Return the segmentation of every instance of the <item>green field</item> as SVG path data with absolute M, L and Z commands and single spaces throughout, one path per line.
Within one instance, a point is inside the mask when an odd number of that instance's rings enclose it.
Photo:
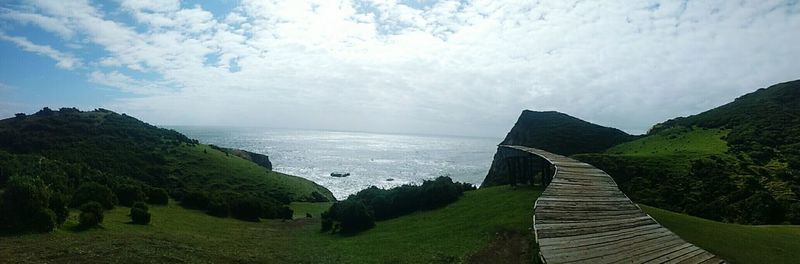
M 654 218 L 660 223 L 687 241 L 713 253 L 732 263 L 796 263 L 800 258 L 800 226 L 794 225 L 765 225 L 759 226 L 730 224 L 713 221 L 672 212 L 643 205 L 639 205 L 643 210 Z
M 715 129 L 691 128 L 676 127 L 633 141 L 617 145 L 607 150 L 606 153 L 614 154 L 635 155 L 662 155 L 666 154 L 670 155 L 687 154 L 721 154 L 726 152 L 728 148 L 726 141 L 722 139 L 730 132 L 725 130 Z
M 15 263 L 69 262 L 92 263 L 116 262 L 121 263 L 162 262 L 215 263 L 247 262 L 284 263 L 424 263 L 487 258 L 504 259 L 510 254 L 530 258 L 532 247 L 528 243 L 532 238 L 529 231 L 533 203 L 540 193 L 537 189 L 501 186 L 466 192 L 459 201 L 441 209 L 421 212 L 395 219 L 379 222 L 375 228 L 353 236 L 343 236 L 319 233 L 319 214 L 329 204 L 296 203 L 292 205 L 299 219 L 291 221 L 267 220 L 256 223 L 209 216 L 199 211 L 185 209 L 173 204 L 166 206 L 152 206 L 150 211 L 154 217 L 150 226 L 128 225 L 128 208 L 121 207 L 108 211 L 101 228 L 84 231 L 75 230 L 77 212 L 73 212 L 65 225 L 53 233 L 0 237 L 0 260 Z M 305 212 L 315 216 L 311 219 L 305 219 Z

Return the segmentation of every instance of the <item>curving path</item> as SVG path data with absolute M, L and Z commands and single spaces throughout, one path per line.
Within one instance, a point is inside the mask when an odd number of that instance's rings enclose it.
M 540 250 L 540 257 L 546 263 L 724 263 L 723 260 L 708 252 L 683 240 L 650 217 L 620 191 L 613 179 L 603 171 L 592 166 L 567 157 L 532 148 L 522 146 L 502 145 L 500 147 L 510 148 L 542 157 L 555 167 L 555 172 L 551 181 L 534 206 L 534 231 Z

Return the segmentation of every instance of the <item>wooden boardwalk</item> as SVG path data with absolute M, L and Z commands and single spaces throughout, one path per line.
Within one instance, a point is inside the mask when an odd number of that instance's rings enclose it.
M 542 157 L 556 168 L 551 181 L 534 206 L 534 230 L 540 250 L 540 256 L 545 263 L 724 263 L 723 260 L 708 252 L 683 240 L 650 217 L 620 191 L 613 179 L 603 171 L 592 166 L 567 157 L 528 147 L 520 146 L 501 145 L 500 147 L 510 148 Z

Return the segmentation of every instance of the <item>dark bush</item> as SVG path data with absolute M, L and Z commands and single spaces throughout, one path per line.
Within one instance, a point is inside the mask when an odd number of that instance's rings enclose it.
M 50 197 L 49 204 L 49 209 L 53 211 L 55 215 L 56 223 L 58 226 L 64 223 L 69 215 L 69 209 L 66 207 L 68 206 L 67 197 L 64 195 L 59 193 L 55 193 Z
M 291 220 L 293 217 L 294 212 L 290 207 L 286 206 L 282 206 L 279 211 L 279 215 L 280 219 L 287 220 Z M 307 217 L 311 219 L 310 214 L 307 214 Z
M 153 204 L 160 205 L 164 205 L 168 204 L 169 198 L 168 194 L 166 190 L 162 188 L 152 188 L 148 191 L 147 195 L 148 199 L 147 200 L 148 203 Z
M 339 212 L 339 220 L 341 227 L 341 231 L 347 233 L 352 233 L 362 231 L 374 227 L 374 218 L 362 201 L 358 200 L 346 200 L 341 202 L 340 201 Z
M 53 217 L 52 222 L 48 222 L 45 210 L 49 210 L 50 191 L 39 178 L 27 177 L 12 177 L 8 182 L 0 200 L 0 222 L 4 227 L 14 231 L 21 232 L 27 231 L 48 232 L 52 230 L 55 223 L 55 217 Z M 48 213 L 52 214 L 52 210 Z
M 208 195 L 204 192 L 200 191 L 187 191 L 183 196 L 180 204 L 184 207 L 194 209 L 206 209 L 209 204 L 209 199 Z
M 214 194 L 209 200 L 207 208 L 207 213 L 214 216 L 221 217 L 229 217 L 231 209 L 226 197 L 219 194 Z
M 33 219 L 30 219 L 30 223 L 31 227 L 34 231 L 44 233 L 49 232 L 55 229 L 56 223 L 56 215 L 52 210 L 48 209 L 41 209 L 33 215 Z
M 136 202 L 130 207 L 133 208 L 137 208 L 145 211 L 149 211 L 149 208 L 145 203 L 141 202 Z
M 99 202 L 91 201 L 84 204 L 80 207 L 81 212 L 79 216 L 79 225 L 82 227 L 92 227 L 97 225 L 103 222 L 104 218 L 104 211 L 103 207 Z
M 346 200 L 334 203 L 327 211 L 322 214 L 322 232 L 334 229 L 338 222 L 343 232 L 357 232 L 374 226 L 374 220 L 385 220 L 408 214 L 420 210 L 439 208 L 454 202 L 467 190 L 474 190 L 474 185 L 454 182 L 448 177 L 439 177 L 433 180 L 425 180 L 421 186 L 405 185 L 386 190 L 372 186 L 348 197 Z M 365 207 L 366 213 L 361 211 L 361 206 Z
M 145 225 L 149 224 L 151 219 L 151 215 L 148 211 L 145 206 L 144 208 L 140 207 L 135 207 L 131 208 L 130 215 L 132 222 L 132 223 L 136 224 Z
M 120 205 L 127 206 L 132 206 L 135 202 L 139 202 L 144 201 L 146 197 L 145 194 L 142 190 L 141 186 L 133 184 L 122 184 L 116 188 L 115 193 L 118 199 Z
M 231 216 L 238 219 L 242 220 L 251 221 L 259 221 L 259 217 L 261 216 L 262 205 L 260 200 L 254 197 L 250 196 L 243 196 L 233 199 L 230 204 L 230 208 Z
M 112 191 L 107 186 L 94 182 L 88 182 L 80 185 L 73 196 L 71 203 L 71 207 L 77 207 L 90 202 L 96 202 L 100 204 L 103 208 L 107 209 L 111 209 L 114 207 L 114 203 L 115 197 Z

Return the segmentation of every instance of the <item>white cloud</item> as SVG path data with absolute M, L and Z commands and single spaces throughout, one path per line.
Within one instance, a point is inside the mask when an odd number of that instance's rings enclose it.
M 140 95 L 155 95 L 168 93 L 171 89 L 166 85 L 148 81 L 137 80 L 129 76 L 116 71 L 104 73 L 105 72 L 93 71 L 88 76 L 88 80 L 93 83 L 99 84 L 110 87 L 116 88 L 124 92 Z
M 49 57 L 57 62 L 55 66 L 65 69 L 73 69 L 79 66 L 81 61 L 69 54 L 58 51 L 49 46 L 35 44 L 23 37 L 9 36 L 1 32 L 0 33 L 0 40 L 11 42 L 15 44 L 24 50 L 30 52 Z
M 122 1 L 120 5 L 136 24 L 112 20 L 90 2 L 38 0 L 24 10 L 39 21 L 64 21 L 62 30 L 31 18 L 1 17 L 6 20 L 35 24 L 65 39 L 75 38 L 102 47 L 105 53 L 95 56 L 89 81 L 121 89 L 139 96 L 120 99 L 109 104 L 157 123 L 263 125 L 502 136 L 522 109 L 559 110 L 593 121 L 637 132 L 673 116 L 695 113 L 728 101 L 755 88 L 800 77 L 795 68 L 800 49 L 788 43 L 800 42 L 800 18 L 798 5 L 785 1 L 708 1 L 698 2 L 640 1 L 620 3 L 601 1 L 465 1 L 445 0 L 417 7 L 390 0 L 352 0 L 242 1 L 238 7 L 218 18 L 200 6 L 182 6 L 176 1 Z M 136 79 L 121 73 L 123 67 L 149 77 Z M 203 101 L 202 109 L 191 107 Z

